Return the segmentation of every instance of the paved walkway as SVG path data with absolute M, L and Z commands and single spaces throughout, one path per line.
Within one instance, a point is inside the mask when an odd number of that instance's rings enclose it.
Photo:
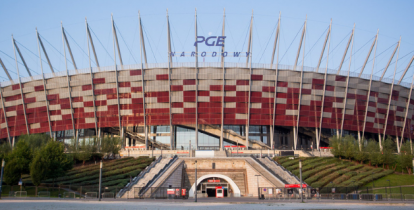
M 195 203 L 193 199 L 189 200 L 137 200 L 133 199 L 127 200 L 123 200 L 119 199 L 115 200 L 105 200 L 100 202 L 96 200 L 79 200 L 51 199 L 47 200 L 31 199 L 4 199 L 0 200 L 0 209 L 7 209 L 20 210 L 27 209 L 31 210 L 44 209 L 52 209 L 63 210 L 74 209 L 81 210 L 100 209 L 104 210 L 109 209 L 158 209 L 169 210 L 194 209 L 198 210 L 205 209 L 212 209 L 219 210 L 223 209 L 238 210 L 267 209 L 365 209 L 386 210 L 391 209 L 406 210 L 414 208 L 414 203 L 405 203 L 397 202 L 393 203 L 387 202 L 360 202 L 344 203 L 343 201 L 335 202 L 315 202 L 313 201 L 305 203 L 295 202 L 274 202 L 260 201 L 256 199 L 227 199 L 201 198 L 198 203 Z

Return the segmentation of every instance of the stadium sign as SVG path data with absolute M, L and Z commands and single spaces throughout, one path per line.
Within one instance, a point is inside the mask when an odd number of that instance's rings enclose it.
M 211 52 L 207 52 L 205 51 L 196 53 L 195 51 L 190 52 L 186 52 L 182 51 L 183 52 L 170 52 L 170 57 L 193 57 L 197 56 L 206 57 L 215 57 L 219 56 L 226 57 L 246 57 L 250 56 L 250 52 L 226 52 L 228 51 L 221 52 L 217 52 L 215 51 Z M 224 47 L 225 41 L 226 36 L 211 36 L 207 37 L 201 36 L 197 36 L 197 38 L 195 42 L 194 41 L 194 46 L 197 46 L 204 43 L 205 45 L 210 47 L 215 46 L 219 46 Z

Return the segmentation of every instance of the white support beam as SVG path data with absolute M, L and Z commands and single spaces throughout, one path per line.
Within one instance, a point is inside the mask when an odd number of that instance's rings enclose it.
M 384 125 L 383 138 L 386 138 L 387 122 L 388 124 L 389 113 L 392 97 L 393 87 L 394 89 L 395 78 L 398 62 L 400 47 L 401 37 L 399 42 L 398 49 L 395 65 L 395 66 L 392 83 L 391 84 L 389 95 L 388 105 L 387 108 L 387 112 Z M 398 143 L 398 138 L 396 138 L 397 140 L 397 150 L 399 154 L 400 152 L 400 147 L 398 146 L 399 142 Z
M 89 39 L 88 39 L 90 43 L 90 44 L 92 47 L 93 53 L 95 58 L 96 64 L 99 70 L 100 68 L 100 67 L 96 52 L 93 42 L 93 41 L 90 31 L 88 24 L 87 25 L 87 37 L 89 37 Z M 89 48 L 89 43 L 88 46 Z M 86 18 L 85 19 L 86 21 Z
M 170 148 L 173 149 L 174 147 L 173 148 L 174 141 L 172 120 L 171 101 L 171 82 L 172 66 L 171 47 L 171 43 L 170 34 L 171 36 L 170 29 L 170 25 L 169 21 L 168 8 L 167 11 L 167 31 L 168 37 L 167 35 L 168 41 L 168 58 L 169 62 L 168 65 L 168 69 L 169 91 L 169 110 L 170 128 Z M 196 141 L 196 150 L 198 145 Z
M 5 72 L 9 80 L 12 81 L 12 79 L 9 73 L 2 60 L 1 59 L 0 57 L 0 64 Z
M 94 90 L 94 86 L 93 81 L 94 75 L 92 71 L 91 61 L 90 52 L 90 42 L 92 45 L 92 40 L 90 36 L 88 22 L 87 24 L 87 19 L 85 18 L 86 29 L 87 37 L 89 33 L 89 39 L 87 39 L 88 51 L 89 65 L 91 81 L 92 92 L 93 104 L 94 113 L 95 125 L 95 129 L 96 135 L 98 132 L 96 109 L 95 97 Z M 97 64 L 98 66 L 98 63 Z
M 195 47 L 195 71 L 196 91 L 195 95 L 196 105 L 196 112 L 195 121 L 196 119 L 195 126 L 195 141 L 198 149 L 198 142 L 199 144 L 198 137 L 198 133 L 199 135 L 198 128 L 198 83 L 199 85 L 198 76 L 199 71 L 198 62 L 198 44 L 196 44 Z M 195 42 L 197 42 L 197 21 L 197 11 L 195 8 Z
M 401 146 L 403 142 L 404 137 L 404 133 L 406 125 L 408 115 L 410 104 L 412 92 L 414 85 L 413 87 L 414 81 L 414 75 L 413 73 L 413 77 L 409 92 L 408 99 L 406 103 L 405 113 L 404 120 L 403 128 L 401 134 L 401 140 L 400 149 L 401 147 Z M 411 132 L 409 132 L 410 138 L 411 140 Z
M 247 65 L 250 57 L 250 62 L 249 69 L 249 80 L 248 105 L 247 109 L 248 109 L 247 119 L 246 130 L 246 148 L 248 151 L 249 147 L 249 134 L 250 116 L 250 111 L 251 103 L 250 105 L 251 99 L 251 87 L 252 79 L 251 81 L 252 71 L 252 59 L 252 55 L 253 29 L 252 30 L 253 24 L 253 10 L 252 13 L 250 25 L 249 45 L 248 48 L 249 55 L 247 57 L 247 61 L 246 65 Z
M 117 45 L 119 55 L 120 63 L 121 61 L 121 66 L 123 66 L 122 60 L 120 52 L 120 47 L 119 49 L 118 41 L 116 33 L 115 24 L 113 19 L 113 15 L 111 14 L 112 27 L 113 37 L 113 42 L 114 60 L 115 74 L 116 82 L 117 100 L 118 115 L 119 125 L 119 131 L 121 132 L 122 125 L 120 107 L 119 88 L 118 75 L 118 71 L 116 59 L 116 48 Z M 120 137 L 123 138 L 124 133 L 120 133 Z M 114 45 L 116 44 L 116 46 Z
M 400 45 L 401 36 L 400 39 L 391 56 L 385 68 L 384 69 L 384 70 L 381 76 L 379 81 L 382 81 L 383 78 L 393 58 L 397 50 Z
M 63 38 L 65 41 L 68 48 L 68 50 L 70 54 L 73 65 L 76 70 L 77 68 L 76 63 L 72 53 L 70 45 L 66 36 L 66 34 L 63 26 L 61 22 L 62 34 L 63 32 Z M 65 61 L 66 63 L 66 60 Z
M 364 70 L 370 56 L 372 52 L 374 46 L 377 40 L 377 36 L 378 37 L 377 35 L 373 42 L 371 46 L 367 56 L 361 69 L 360 73 L 358 77 L 362 77 L 361 76 Z
M 123 62 L 122 58 L 119 44 L 117 34 L 115 25 L 113 17 L 113 14 L 111 14 L 112 23 L 113 33 L 114 38 L 113 38 L 115 41 L 114 46 L 115 48 L 115 44 L 116 42 L 117 52 L 118 50 L 118 55 L 121 66 L 123 66 Z M 115 66 L 116 64 L 116 56 L 115 58 Z M 115 52 L 115 49 L 114 50 Z
M 370 77 L 369 85 L 366 102 L 365 111 L 364 122 L 362 132 L 362 137 L 364 137 L 366 127 L 367 113 L 368 113 L 369 101 L 372 85 L 372 80 L 374 72 L 375 62 L 376 57 L 376 53 L 378 41 L 378 36 L 379 30 L 378 28 L 374 43 L 375 47 L 373 61 L 372 65 L 372 69 Z M 361 152 L 362 150 L 362 145 L 359 145 L 359 148 Z M 381 143 L 379 143 L 380 145 L 381 148 Z M 362 74 L 362 71 L 361 72 Z M 359 125 L 358 126 L 359 128 Z
M 140 15 L 140 12 L 138 12 L 139 14 L 139 19 L 140 35 L 140 41 L 142 50 L 141 55 L 142 55 L 141 58 L 141 64 L 142 62 L 142 57 L 143 55 L 145 66 L 146 69 L 147 67 L 147 57 L 146 52 L 144 39 L 142 27 L 142 23 Z
M 340 65 L 339 65 L 337 74 L 339 74 L 340 70 L 341 72 L 342 66 L 343 64 L 349 48 L 349 46 L 351 42 L 352 39 L 353 41 L 354 30 L 353 30 L 349 38 L 347 45 L 345 49 L 345 51 L 341 60 Z
M 251 52 L 252 38 L 251 40 L 252 34 L 252 29 L 253 15 L 253 11 L 252 9 L 252 14 L 250 26 L 249 35 L 248 45 L 247 52 L 249 53 Z M 253 61 L 249 60 L 250 58 L 250 53 L 247 57 L 246 55 L 246 67 L 248 67 L 249 61 L 251 62 Z
M 281 17 L 281 13 L 279 11 L 278 25 L 275 39 L 275 43 L 273 53 L 274 54 L 275 49 L 276 51 L 275 47 L 277 47 L 276 67 L 275 70 L 275 83 L 274 87 L 275 89 L 274 100 L 274 104 L 272 112 L 272 120 L 271 139 L 271 149 L 275 149 L 274 137 L 275 127 L 276 106 L 277 100 L 277 92 L 278 74 L 279 55 L 279 45 L 280 47 L 279 38 Z M 271 64 L 273 64 L 273 57 L 272 55 L 272 60 Z
M 16 43 L 14 38 L 11 39 L 13 39 L 13 43 L 15 51 L 17 50 L 18 53 L 20 58 L 21 58 L 22 61 L 30 77 L 32 77 L 32 76 L 28 67 L 22 54 L 21 53 L 19 48 L 17 44 Z M 17 63 L 17 59 L 15 54 L 15 59 Z M 13 38 L 13 35 L 12 36 Z
M 305 34 L 306 27 L 307 15 L 306 18 L 302 32 L 299 45 L 298 48 L 295 61 L 294 65 L 294 69 L 292 70 L 296 70 L 297 65 L 299 58 L 302 45 Z
M 328 41 L 328 37 L 330 37 L 331 28 L 331 24 L 330 23 L 329 29 L 326 35 L 323 47 L 321 53 L 320 57 L 318 61 L 318 63 L 316 67 L 316 72 L 320 71 L 319 70 L 320 65 L 325 51 L 326 45 Z M 331 21 L 332 23 L 332 18 Z
M 342 117 L 340 131 L 340 136 L 342 137 L 343 132 L 343 128 L 344 122 L 347 99 L 347 96 L 349 84 L 350 72 L 352 60 L 352 52 L 353 48 L 354 40 L 355 24 L 354 25 L 351 36 L 352 37 L 352 41 L 350 57 L 348 72 L 346 82 L 345 94 L 344 101 L 344 105 L 342 111 Z M 340 67 L 338 70 L 338 74 L 339 74 L 341 66 Z M 349 44 L 347 47 L 348 48 Z M 337 133 L 338 135 L 338 130 Z M 347 50 L 346 51 L 347 53 Z M 346 53 L 345 54 L 346 56 Z
M 223 74 L 222 83 L 222 99 L 221 103 L 222 107 L 221 119 L 221 125 L 220 144 L 220 150 L 221 152 L 224 148 L 224 141 L 223 137 L 224 129 L 224 109 L 225 105 L 224 101 L 225 93 L 225 62 L 223 54 L 225 50 L 225 48 L 223 44 L 221 51 L 221 58 Z M 224 8 L 223 17 L 222 36 L 225 36 L 225 10 Z
M 40 44 L 40 45 L 43 51 L 49 66 L 52 72 L 54 73 L 54 70 L 49 58 L 49 57 L 44 46 L 39 34 L 37 30 L 37 27 L 36 30 L 38 42 L 38 49 L 39 47 L 39 42 Z M 39 56 L 40 54 L 40 48 L 39 50 Z M 41 58 L 40 61 L 41 62 L 42 62 Z
M 143 104 L 143 111 L 144 127 L 145 147 L 147 151 L 148 149 L 148 130 L 146 122 L 146 112 L 145 107 L 146 109 L 145 102 L 145 84 L 144 75 L 143 61 L 143 57 L 144 55 L 145 66 L 147 69 L 147 60 L 146 55 L 145 46 L 142 28 L 142 24 L 140 15 L 140 11 L 138 14 L 139 19 L 140 35 L 140 40 L 141 46 L 140 46 L 141 66 L 142 86 Z
M 38 32 L 36 27 L 36 33 L 37 39 L 38 49 L 40 64 L 41 72 L 43 83 L 45 100 L 47 111 L 48 122 L 50 134 L 51 139 L 52 137 L 52 128 L 50 118 L 49 105 L 49 101 L 47 98 L 47 93 L 46 84 L 43 71 L 43 67 L 42 63 L 40 47 L 39 43 L 41 44 L 44 52 L 46 56 L 49 63 L 49 65 L 53 73 L 53 68 L 50 62 L 42 43 Z
M 321 108 L 321 112 L 319 126 L 319 132 L 317 135 L 316 143 L 317 149 L 318 151 L 320 148 L 320 142 L 322 126 L 323 119 L 324 105 L 325 98 L 326 92 L 326 85 L 327 75 L 329 60 L 329 54 L 331 37 L 330 33 L 332 28 L 332 18 L 329 27 L 329 40 L 327 52 L 327 56 L 326 67 L 324 77 L 323 93 L 322 98 Z
M 6 114 L 4 101 L 3 97 L 3 93 L 1 85 L 1 82 L 0 85 L 0 99 L 2 103 L 2 108 L 4 116 L 6 127 L 8 138 L 8 139 L 10 146 L 12 146 L 10 132 L 8 124 L 7 116 Z
M 71 117 L 73 130 L 73 134 L 75 138 L 76 145 L 78 141 L 78 140 L 76 133 L 74 117 L 74 113 L 72 103 L 71 88 L 70 83 L 70 79 L 67 64 L 66 56 L 65 41 L 63 40 L 66 40 L 66 44 L 68 47 L 68 49 L 72 57 L 72 60 L 75 67 L 76 69 L 76 65 L 75 63 L 72 55 L 70 49 L 69 44 L 67 41 L 62 23 L 61 22 L 62 38 L 63 47 L 65 62 L 65 67 L 67 74 L 67 79 L 69 98 L 71 114 Z
M 26 109 L 24 98 L 24 96 L 22 88 L 21 79 L 20 77 L 18 65 L 16 53 L 16 49 L 18 49 L 12 34 L 12 40 L 14 52 L 15 61 L 16 65 L 16 68 L 18 76 L 19 86 L 21 97 L 23 109 L 24 113 L 25 121 L 27 132 L 27 134 L 30 134 L 28 122 L 27 118 Z M 24 65 L 25 63 L 22 57 L 21 57 L 23 61 Z M 27 66 L 25 65 L 27 69 L 28 70 Z
M 412 62 L 413 64 L 414 58 L 414 54 L 413 56 L 408 64 L 401 77 L 399 81 L 398 82 L 398 86 L 400 84 L 408 70 L 411 66 Z
M 278 25 L 275 37 L 274 45 L 273 46 L 273 50 L 272 52 L 271 63 L 269 64 L 273 65 L 274 61 L 274 57 L 275 55 L 276 49 L 278 42 L 279 34 L 280 26 L 280 22 L 281 12 L 279 12 Z M 278 61 L 277 62 L 278 64 Z
M 303 78 L 304 61 L 305 55 L 306 36 L 307 18 L 307 16 L 304 25 L 304 29 L 302 35 L 303 40 L 301 40 L 301 44 L 300 44 L 301 46 L 303 41 L 302 63 L 301 68 L 300 84 L 299 89 L 298 109 L 297 113 L 297 117 L 296 122 L 297 120 L 296 127 L 296 133 L 295 144 L 295 148 L 293 149 L 298 150 L 297 145 L 299 130 L 300 115 L 301 101 L 302 94 Z M 298 60 L 296 60 L 295 67 L 298 61 Z M 298 52 L 298 56 L 300 53 L 301 52 Z M 296 58 L 298 59 L 298 57 Z

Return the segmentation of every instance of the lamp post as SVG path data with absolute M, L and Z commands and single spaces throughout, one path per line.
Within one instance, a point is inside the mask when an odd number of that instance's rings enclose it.
M 258 199 L 260 199 L 260 194 L 259 181 L 258 179 L 260 178 L 258 177 L 262 175 L 254 175 L 257 177 L 257 181 L 258 193 Z
M 374 191 L 375 186 L 374 181 L 373 177 L 374 179 L 374 172 L 372 172 L 372 177 L 373 189 Z
M 303 192 L 302 177 L 302 160 L 299 160 L 299 164 L 300 178 L 300 188 L 301 202 L 303 202 Z
M 195 202 L 197 202 L 197 160 L 195 160 Z
M 5 160 L 4 159 L 2 160 L 1 171 L 0 186 L 0 198 L 1 200 L 2 186 L 3 176 L 4 172 Z
M 100 167 L 99 182 L 99 191 L 98 189 L 99 194 L 98 195 L 99 201 L 101 201 L 101 191 L 102 177 L 102 170 L 103 164 L 102 159 L 100 163 Z
M 413 165 L 413 176 L 414 174 L 414 157 L 412 161 Z

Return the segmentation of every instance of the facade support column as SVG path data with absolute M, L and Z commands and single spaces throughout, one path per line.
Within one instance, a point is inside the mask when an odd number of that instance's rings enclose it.
M 299 90 L 298 106 L 296 124 L 296 137 L 295 139 L 296 143 L 295 150 L 298 150 L 297 145 L 299 130 L 300 115 L 301 101 L 302 95 L 303 77 L 303 72 L 305 53 L 306 35 L 307 20 L 307 16 L 306 18 L 303 31 L 302 34 L 302 40 L 301 40 L 296 59 L 295 66 L 294 70 L 296 70 L 296 67 L 302 44 L 303 41 L 304 45 L 303 43 L 302 61 L 301 72 Z
M 111 14 L 112 29 L 113 35 L 113 41 L 114 59 L 115 76 L 116 82 L 117 99 L 118 111 L 119 128 L 120 132 L 122 127 L 123 129 L 121 118 L 120 101 L 119 94 L 119 90 L 118 71 L 116 59 L 116 48 L 117 46 L 119 58 L 121 66 L 122 69 L 123 65 L 123 64 L 119 46 L 116 32 L 115 25 L 113 18 L 113 15 Z M 121 138 L 123 137 L 124 133 L 120 133 Z M 116 43 L 116 47 L 115 45 Z
M 398 46 L 398 50 L 396 59 L 395 63 L 395 67 L 394 71 L 393 78 L 390 89 L 388 101 L 387 112 L 384 125 L 383 137 L 385 140 L 386 135 L 387 125 L 389 116 L 389 112 L 392 99 L 392 95 L 394 86 L 395 78 L 397 67 L 399 55 L 400 46 L 401 38 L 401 36 L 399 42 Z M 398 153 L 400 153 L 400 149 L 398 140 L 398 136 L 396 136 L 397 144 L 397 149 Z
M 196 145 L 196 150 L 198 150 L 198 142 L 199 144 L 198 137 L 198 133 L 199 135 L 198 128 L 198 124 L 199 126 L 198 119 L 198 83 L 199 85 L 198 76 L 199 71 L 198 62 L 198 44 L 196 44 L 195 47 L 195 79 L 196 85 L 195 98 L 196 108 L 196 112 L 195 121 L 196 119 L 195 126 L 195 140 L 197 147 Z M 197 42 L 197 20 L 197 11 L 195 8 L 195 42 Z
M 94 85 L 93 81 L 94 75 L 92 71 L 91 61 L 90 52 L 90 48 L 89 44 L 91 40 L 91 38 L 89 32 L 89 27 L 86 18 L 85 19 L 86 29 L 87 35 L 87 37 L 89 33 L 89 38 L 87 43 L 88 47 L 88 51 L 89 65 L 91 81 L 92 92 L 93 104 L 94 113 L 95 129 L 95 133 L 96 135 L 98 131 L 97 126 L 98 128 L 97 123 L 96 106 L 95 102 Z
M 21 95 L 22 104 L 24 113 L 26 128 L 28 136 L 30 133 L 29 128 L 26 111 L 26 104 L 25 106 L 24 96 L 22 88 L 21 80 L 19 72 L 18 64 L 16 54 L 16 48 L 19 49 L 18 48 L 12 34 L 12 39 L 14 50 L 14 54 L 16 65 L 17 74 L 18 74 L 19 87 Z M 20 57 L 21 57 L 23 62 L 25 65 L 30 76 L 32 76 L 31 75 L 27 66 L 21 55 L 19 50 L 18 50 Z
M 169 114 L 170 132 L 170 148 L 173 149 L 174 149 L 173 144 L 174 146 L 174 136 L 172 135 L 173 127 L 172 122 L 171 97 L 171 84 L 172 66 L 171 47 L 171 42 L 170 35 L 171 35 L 170 31 L 170 27 L 168 11 L 167 9 L 167 20 L 168 46 L 168 61 L 169 59 L 168 66 L 168 71 L 169 89 Z M 196 141 L 196 147 L 198 146 Z
M 2 109 L 4 116 L 6 127 L 8 138 L 8 139 L 10 146 L 12 145 L 11 141 L 10 130 L 8 124 L 7 115 L 6 113 L 4 101 L 2 88 L 0 82 L 0 98 L 2 103 L 1 106 L 2 104 Z
M 40 64 L 41 72 L 43 83 L 45 100 L 47 111 L 48 123 L 50 135 L 51 139 L 52 137 L 52 129 L 50 117 L 49 106 L 49 101 L 47 98 L 47 91 L 45 79 L 43 71 L 43 67 L 42 63 L 40 47 L 39 42 L 41 43 L 41 40 L 38 32 L 36 27 L 36 35 L 37 39 L 38 49 Z M 43 44 L 42 43 L 42 47 L 45 54 L 51 70 L 54 73 L 53 68 L 48 57 L 44 48 Z M 65 61 L 66 63 L 66 60 Z
M 345 94 L 344 99 L 344 103 L 342 111 L 342 117 L 340 131 L 340 137 L 342 137 L 343 133 L 344 118 L 345 116 L 346 109 L 347 97 L 349 84 L 350 72 L 352 60 L 352 55 L 354 39 L 355 25 L 355 23 L 352 32 L 351 39 L 352 37 L 352 43 L 350 53 L 350 58 L 348 70 L 346 82 Z M 341 69 L 340 67 L 337 74 L 339 74 Z M 347 53 L 347 50 L 346 51 Z M 346 56 L 346 53 L 345 54 Z M 337 132 L 338 134 L 338 131 Z M 360 142 L 359 143 L 360 145 Z
M 143 58 L 144 56 L 145 68 L 147 68 L 147 60 L 145 46 L 144 38 L 143 34 L 142 25 L 140 14 L 140 11 L 139 13 L 139 18 L 140 38 L 140 47 L 141 65 L 142 87 L 143 107 L 143 115 L 144 125 L 145 145 L 145 149 L 148 150 L 148 128 L 146 120 L 146 110 L 145 89 L 145 74 L 143 64 Z
M 251 81 L 252 71 L 252 47 L 253 37 L 252 39 L 253 32 L 253 28 L 252 30 L 253 24 L 253 10 L 250 24 L 250 30 L 249 41 L 248 50 L 249 54 L 247 57 L 247 61 L 246 65 L 250 60 L 249 68 L 249 81 L 248 102 L 247 107 L 248 111 L 247 115 L 246 134 L 246 148 L 248 151 L 249 147 L 249 135 L 250 117 L 250 111 L 251 103 L 250 105 L 251 99 L 251 86 L 252 80 Z
M 70 105 L 71 115 L 72 124 L 73 134 L 75 138 L 75 142 L 79 141 L 78 140 L 76 134 L 74 117 L 74 113 L 72 103 L 71 90 L 70 79 L 67 65 L 66 54 L 66 48 L 64 40 L 66 40 L 66 44 L 68 47 L 68 49 L 72 58 L 73 64 L 76 70 L 76 65 L 70 49 L 68 41 L 67 41 L 63 26 L 62 22 L 61 24 L 62 36 L 62 40 L 64 53 L 65 63 L 65 67 L 67 75 L 68 93 Z
M 327 81 L 326 83 L 327 78 L 327 74 L 329 61 L 329 55 L 331 36 L 332 22 L 332 18 L 329 26 L 329 30 L 327 34 L 326 41 L 328 38 L 328 34 L 329 36 L 329 40 L 327 52 L 327 59 L 324 77 L 323 94 L 322 96 L 321 111 L 319 126 L 319 129 L 317 129 L 317 137 L 316 142 L 317 150 L 320 150 L 320 142 L 322 130 L 323 116 L 324 110 L 324 106 L 326 91 L 326 87 Z M 323 56 L 325 49 L 326 40 L 319 60 L 317 68 L 319 71 L 319 66 Z
M 367 116 L 368 108 L 369 106 L 370 96 L 372 85 L 372 79 L 374 71 L 376 54 L 378 37 L 379 30 L 377 30 L 377 34 L 375 40 L 373 44 L 375 44 L 375 48 L 373 60 L 372 71 L 370 76 L 369 87 L 367 95 L 365 110 L 364 123 L 362 132 L 362 136 L 364 136 L 365 132 Z M 360 143 L 359 148 L 361 152 L 362 150 L 362 146 Z M 362 69 L 360 75 L 361 76 L 364 69 Z M 367 61 L 369 57 L 369 55 L 366 60 Z M 380 144 L 380 149 L 381 147 L 381 141 Z M 372 52 L 372 48 L 371 46 L 371 50 Z M 365 65 L 364 66 L 365 68 Z M 359 128 L 359 125 L 358 126 Z
M 277 31 L 275 36 L 275 40 L 273 50 L 271 61 L 271 68 L 273 67 L 274 57 L 275 52 L 277 47 L 276 65 L 275 70 L 275 76 L 274 93 L 275 91 L 274 98 L 274 102 L 272 112 L 272 121 L 270 137 L 271 139 L 271 149 L 275 149 L 274 135 L 275 133 L 275 121 L 276 111 L 277 97 L 277 93 L 278 73 L 279 53 L 279 40 L 278 42 L 280 31 L 281 14 L 279 11 L 279 15 Z
M 225 104 L 224 100 L 225 94 L 225 69 L 224 48 L 224 44 L 221 49 L 221 64 L 223 72 L 222 77 L 222 94 L 221 103 L 222 107 L 221 121 L 221 125 L 220 130 L 221 128 L 220 143 L 220 150 L 221 152 L 224 148 L 224 140 L 223 136 L 224 130 L 224 110 Z M 223 17 L 222 36 L 225 36 L 225 10 L 224 8 Z

